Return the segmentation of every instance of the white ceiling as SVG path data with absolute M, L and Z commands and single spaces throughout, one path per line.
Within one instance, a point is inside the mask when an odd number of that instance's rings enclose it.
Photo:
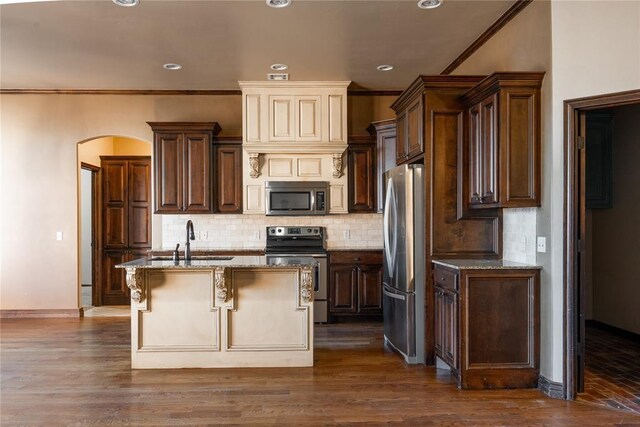
M 118 7 L 110 0 L 88 1 L 87 0 L 7 4 L 0 5 L 0 84 L 3 89 L 177 89 L 191 90 L 238 89 L 237 80 L 265 80 L 271 63 L 288 63 L 291 80 L 351 80 L 355 89 L 384 90 L 404 89 L 420 74 L 438 74 L 513 4 L 514 0 L 448 0 L 437 10 L 418 9 L 414 0 L 294 0 L 290 7 L 282 9 L 269 8 L 263 0 L 217 0 L 199 1 L 140 0 L 138 7 Z M 166 71 L 161 66 L 169 61 L 184 65 L 181 71 Z M 378 72 L 375 67 L 381 64 L 393 64 L 397 68 L 389 72 Z

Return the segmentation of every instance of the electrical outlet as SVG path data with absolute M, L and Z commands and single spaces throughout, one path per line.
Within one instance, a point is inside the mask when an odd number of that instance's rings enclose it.
M 207 231 L 204 231 L 200 232 L 200 240 L 208 240 L 208 233 Z
M 259 240 L 260 238 L 260 232 L 261 231 L 258 230 L 254 231 L 253 238 L 255 240 Z
M 343 234 L 343 238 L 346 240 L 350 239 L 350 230 L 344 230 Z
M 546 237 L 537 236 L 537 252 L 544 253 L 546 253 Z
M 57 231 L 56 234 L 56 240 L 61 241 L 63 240 L 63 232 L 61 231 Z
M 526 236 L 522 236 L 520 240 L 520 243 L 519 248 L 521 252 L 525 252 L 526 250 Z

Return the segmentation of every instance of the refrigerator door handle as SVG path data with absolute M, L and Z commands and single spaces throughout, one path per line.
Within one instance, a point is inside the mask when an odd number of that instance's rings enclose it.
M 384 295 L 388 296 L 388 297 L 404 301 L 407 299 L 402 295 L 392 293 L 387 291 L 388 290 L 384 289 L 383 290 Z
M 384 243 L 385 255 L 389 269 L 389 276 L 393 277 L 395 268 L 394 267 L 395 260 L 396 240 L 395 230 L 397 219 L 397 214 L 394 213 L 394 234 L 391 236 L 390 218 L 391 214 L 391 209 L 396 210 L 395 205 L 395 196 L 394 183 L 392 178 L 389 178 L 387 182 L 387 190 L 383 216 L 384 238 Z

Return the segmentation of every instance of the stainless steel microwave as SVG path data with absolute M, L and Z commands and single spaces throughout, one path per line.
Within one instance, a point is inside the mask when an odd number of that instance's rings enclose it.
M 326 215 L 328 204 L 328 183 L 320 181 L 309 181 L 303 182 L 293 181 L 266 181 L 265 186 L 266 215 L 302 216 L 311 215 Z

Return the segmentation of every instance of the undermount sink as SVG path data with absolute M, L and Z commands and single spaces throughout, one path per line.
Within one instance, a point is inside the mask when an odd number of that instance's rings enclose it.
M 227 261 L 232 259 L 235 257 L 227 256 L 222 256 L 200 255 L 195 255 L 191 257 L 191 261 Z M 155 256 L 151 258 L 151 261 L 169 261 L 173 260 L 173 257 L 169 255 L 165 256 Z M 182 254 L 180 255 L 180 261 L 184 261 Z

